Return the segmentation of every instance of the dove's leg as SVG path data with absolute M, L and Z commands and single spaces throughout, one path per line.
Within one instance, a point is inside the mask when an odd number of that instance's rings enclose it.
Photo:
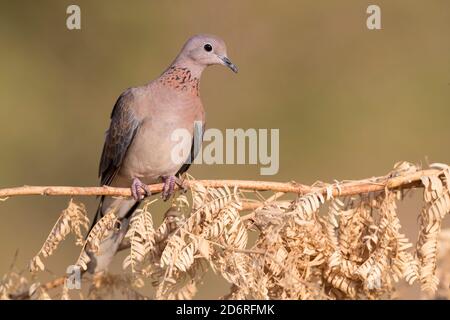
M 162 193 L 162 197 L 164 201 L 168 200 L 173 194 L 174 193 L 175 185 L 178 185 L 183 191 L 187 191 L 183 183 L 183 180 L 178 177 L 172 175 L 170 176 L 162 176 L 163 184 L 164 182 Z
M 141 182 L 138 178 L 134 178 L 132 182 L 131 188 L 131 192 L 134 199 L 134 200 L 138 201 L 143 199 L 146 197 L 151 195 L 151 192 L 147 185 Z

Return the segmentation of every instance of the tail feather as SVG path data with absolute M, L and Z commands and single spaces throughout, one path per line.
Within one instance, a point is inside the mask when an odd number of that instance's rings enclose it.
M 119 199 L 102 196 L 94 219 L 89 232 L 88 235 L 97 222 L 100 220 L 107 211 L 113 208 L 116 210 L 116 215 L 120 223 L 120 230 L 114 229 L 108 232 L 108 233 L 100 244 L 97 252 L 86 252 L 89 256 L 91 260 L 88 264 L 88 272 L 93 274 L 102 271 L 106 270 L 112 261 L 113 258 L 128 229 L 129 220 L 133 213 L 138 207 L 140 205 L 140 201 L 136 201 L 133 199 Z
M 89 229 L 87 234 L 86 235 L 85 240 L 86 240 L 91 231 L 96 224 L 103 216 L 102 211 L 103 203 L 105 196 L 101 196 L 97 209 L 96 213 Z

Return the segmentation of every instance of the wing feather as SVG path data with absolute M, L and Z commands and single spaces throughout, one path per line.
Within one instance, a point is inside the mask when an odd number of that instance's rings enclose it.
M 120 95 L 114 106 L 111 116 L 111 121 L 110 126 L 107 132 L 99 166 L 99 175 L 102 185 L 109 185 L 119 170 L 122 164 L 127 151 L 133 140 L 140 126 L 140 121 L 137 119 L 132 107 L 134 102 L 134 99 L 132 89 L 129 89 Z
M 202 124 L 202 126 L 198 126 L 197 123 L 195 123 L 192 143 L 190 153 L 187 160 L 186 160 L 176 174 L 176 176 L 179 176 L 186 172 L 194 161 L 200 150 L 203 139 L 203 137 L 205 129 L 205 124 Z

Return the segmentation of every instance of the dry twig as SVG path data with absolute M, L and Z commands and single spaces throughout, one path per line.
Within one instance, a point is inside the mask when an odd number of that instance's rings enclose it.
M 332 195 L 336 197 L 379 191 L 386 189 L 407 188 L 405 189 L 421 186 L 421 178 L 425 176 L 430 176 L 439 174 L 439 169 L 428 169 L 426 170 L 420 170 L 406 175 L 396 176 L 383 176 L 355 181 L 344 182 L 337 185 L 333 184 L 322 187 L 314 187 L 293 182 L 284 183 L 280 182 L 235 180 L 203 180 L 185 181 L 185 186 L 190 188 L 194 185 L 200 184 L 205 187 L 211 188 L 236 187 L 242 190 L 272 191 L 276 192 L 293 193 L 304 195 L 312 192 L 326 194 L 328 188 L 332 187 Z M 114 196 L 131 197 L 131 192 L 129 188 L 118 188 L 106 186 L 96 187 L 51 186 L 23 186 L 17 187 L 0 189 L 0 198 L 5 198 L 17 196 L 37 195 L 56 196 Z M 148 186 L 151 193 L 158 193 L 162 191 L 163 184 L 154 184 Z

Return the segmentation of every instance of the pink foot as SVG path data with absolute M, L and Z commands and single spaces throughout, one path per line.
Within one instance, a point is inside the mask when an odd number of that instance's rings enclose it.
M 131 187 L 131 191 L 133 198 L 137 201 L 144 199 L 146 197 L 151 195 L 151 192 L 147 185 L 141 182 L 138 178 L 134 178 Z
M 163 176 L 161 177 L 162 179 L 164 184 L 163 186 L 162 195 L 161 195 L 163 200 L 166 201 L 174 194 L 175 185 L 177 185 L 184 191 L 186 191 L 186 189 L 184 185 L 183 186 L 183 181 L 179 178 L 175 176 Z

